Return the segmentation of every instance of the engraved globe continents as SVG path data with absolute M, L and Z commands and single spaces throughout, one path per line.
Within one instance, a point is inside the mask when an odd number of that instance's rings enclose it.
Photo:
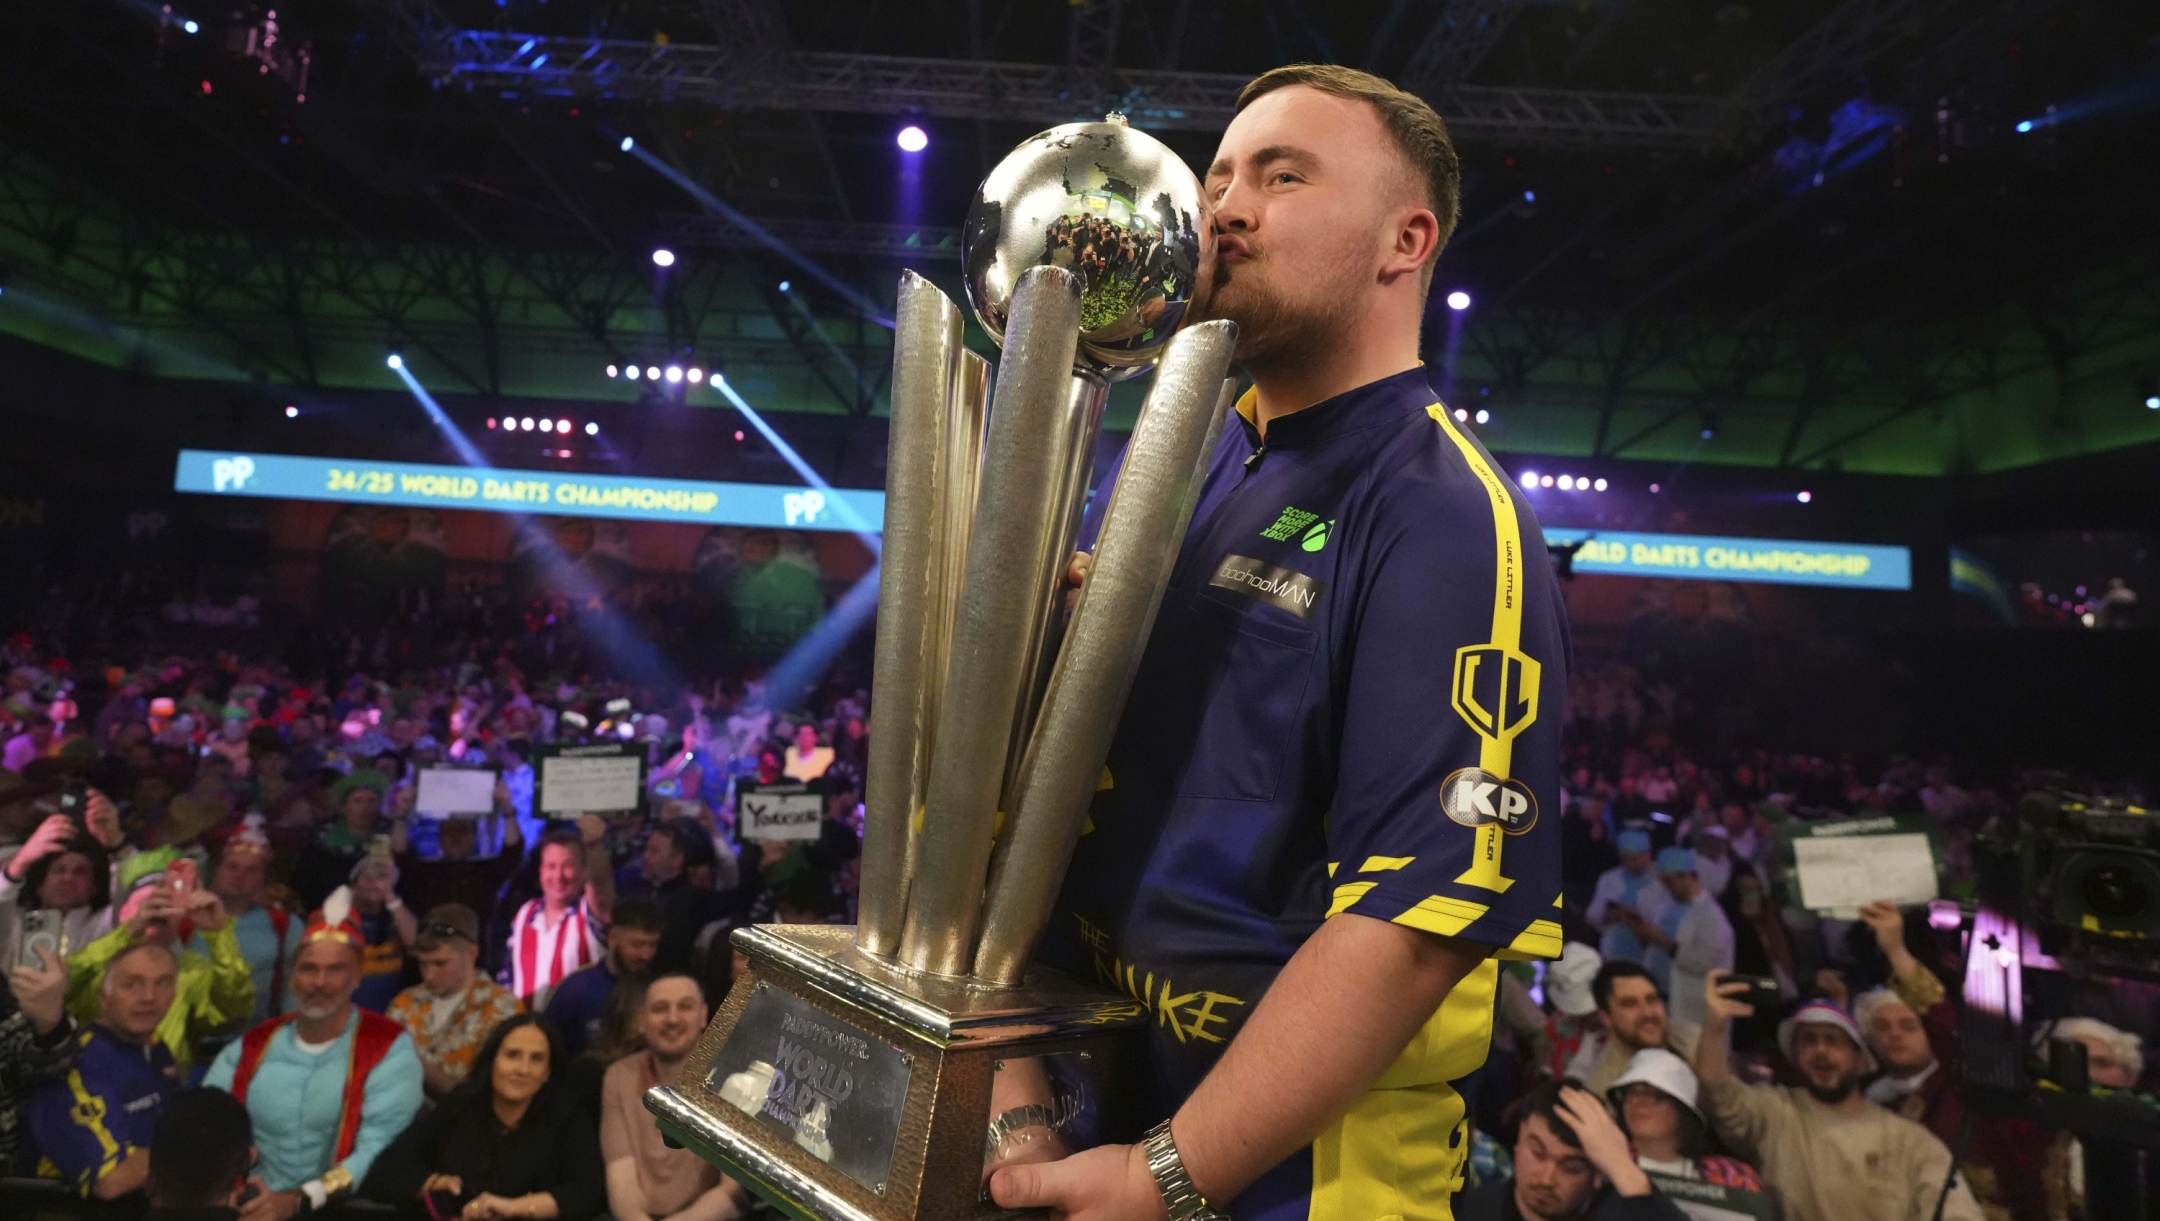
M 979 189 L 962 234 L 966 289 L 975 314 L 993 339 L 1002 343 L 1013 288 L 1024 270 L 1041 264 L 1065 267 L 1083 280 L 1081 335 L 1076 364 L 1112 382 L 1147 370 L 1177 329 L 1199 314 L 1213 273 L 1214 239 L 1202 183 L 1172 149 L 1113 115 L 1104 121 L 1061 125 L 1026 139 L 992 170 Z

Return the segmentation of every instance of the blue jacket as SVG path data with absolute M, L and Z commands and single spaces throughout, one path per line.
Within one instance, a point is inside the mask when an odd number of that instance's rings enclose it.
M 61 1078 L 47 1079 L 33 1091 L 29 1105 L 31 1142 L 37 1156 L 37 1172 L 44 1177 L 57 1177 L 83 1194 L 135 1150 L 149 1148 L 163 1107 L 180 1089 L 175 1060 L 161 1042 L 133 1043 L 98 1023 L 82 1033 L 78 1066 Z

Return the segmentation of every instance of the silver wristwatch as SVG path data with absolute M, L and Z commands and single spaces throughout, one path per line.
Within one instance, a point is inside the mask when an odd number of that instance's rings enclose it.
M 1215 1209 L 1199 1194 L 1188 1174 L 1172 1138 L 1169 1121 L 1165 1120 L 1149 1130 L 1141 1143 L 1151 1173 L 1167 1208 L 1169 1221 L 1229 1221 L 1227 1215 Z

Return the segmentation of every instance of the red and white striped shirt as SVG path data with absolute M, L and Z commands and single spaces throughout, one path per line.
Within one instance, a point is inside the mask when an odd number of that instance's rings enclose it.
M 532 899 L 519 908 L 512 921 L 509 942 L 512 992 L 521 1000 L 530 1001 L 536 993 L 553 986 L 570 973 L 600 960 L 604 951 L 602 936 L 605 926 L 582 898 L 550 927 L 546 921 L 544 900 Z

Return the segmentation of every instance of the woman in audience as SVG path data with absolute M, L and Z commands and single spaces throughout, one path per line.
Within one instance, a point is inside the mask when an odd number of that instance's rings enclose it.
M 1761 1193 L 1763 1187 L 1755 1169 L 1740 1161 L 1712 1154 L 1712 1138 L 1698 1101 L 1699 1081 L 1685 1060 L 1668 1050 L 1647 1048 L 1637 1052 L 1607 1092 L 1633 1145 L 1637 1165 L 1647 1172 Z
M 382 1154 L 369 1174 L 361 1194 L 380 1202 L 403 1206 L 407 1216 L 476 1221 L 517 1218 L 545 1221 L 587 1221 L 605 1211 L 605 1181 L 595 1124 L 588 1112 L 552 1080 L 565 1066 L 559 1033 L 544 1016 L 527 1013 L 498 1024 L 484 1044 L 467 1081 L 432 1112 L 421 1117 Z

